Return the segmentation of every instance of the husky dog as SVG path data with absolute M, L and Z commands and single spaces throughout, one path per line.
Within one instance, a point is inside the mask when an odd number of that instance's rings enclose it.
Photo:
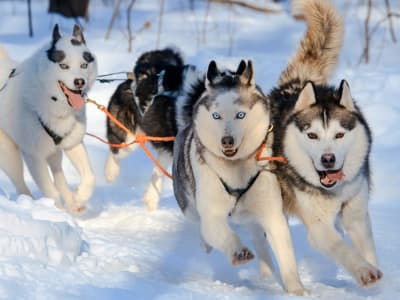
M 363 286 L 374 283 L 382 277 L 382 273 L 377 269 L 377 261 L 368 211 L 368 202 L 370 186 L 369 156 L 371 144 L 371 134 L 367 123 L 352 97 L 348 83 L 343 80 L 338 88 L 325 85 L 336 64 L 342 43 L 343 28 L 340 17 L 328 1 L 313 0 L 303 2 L 302 10 L 308 25 L 308 30 L 295 55 L 281 75 L 278 87 L 272 90 L 269 96 L 272 107 L 274 130 L 273 150 L 275 155 L 287 157 L 288 164 L 279 164 L 276 171 L 284 199 L 285 209 L 299 217 L 306 226 L 310 243 L 317 249 L 333 258 L 355 277 L 358 283 Z M 353 245 L 347 244 L 335 226 L 337 220 L 341 221 L 351 240 Z
M 256 153 L 262 144 L 268 144 L 266 154 L 271 154 L 271 140 L 269 136 L 270 108 L 267 99 L 256 85 L 251 61 L 240 63 L 236 72 L 227 73 L 219 71 L 215 62 L 209 64 L 206 79 L 184 83 L 184 90 L 177 103 L 179 130 L 174 146 L 173 177 L 174 192 L 178 203 L 186 216 L 199 223 L 202 238 L 209 250 L 213 247 L 224 253 L 233 265 L 243 264 L 254 258 L 253 253 L 243 244 L 238 236 L 229 226 L 229 215 L 234 222 L 249 224 L 260 261 L 260 272 L 267 277 L 272 274 L 271 260 L 265 245 L 265 233 L 276 256 L 285 288 L 291 293 L 304 294 L 304 289 L 299 279 L 288 225 L 283 210 L 281 194 L 276 176 L 268 170 L 268 164 L 262 165 L 256 159 Z M 195 103 L 192 111 L 192 103 Z
M 109 111 L 133 133 L 144 133 L 150 136 L 164 137 L 176 135 L 175 106 L 175 101 L 182 83 L 182 77 L 185 67 L 181 56 L 178 51 L 166 47 L 166 49 L 146 52 L 139 57 L 134 67 L 134 80 L 127 80 L 120 84 L 110 100 L 108 107 Z M 110 182 L 114 181 L 120 170 L 120 160 L 137 149 L 138 144 L 133 144 L 128 147 L 120 149 L 111 147 L 105 167 L 105 177 Z M 147 188 L 144 199 L 149 211 L 157 208 L 162 188 L 163 174 L 158 168 L 154 167 L 151 181 Z M 116 144 L 133 142 L 134 137 L 130 136 L 110 120 L 107 120 L 107 137 L 110 142 Z M 171 165 L 173 142 L 151 142 L 157 153 L 157 157 L 161 165 L 165 168 Z
M 93 191 L 95 180 L 83 142 L 86 126 L 85 108 L 83 97 L 95 81 L 97 74 L 97 67 L 95 58 L 86 45 L 84 37 L 80 27 L 75 25 L 71 36 L 61 36 L 57 25 L 55 25 L 51 42 L 21 64 L 17 64 L 0 92 L 1 109 L 0 114 L 0 167 L 8 176 L 14 184 L 19 194 L 32 195 L 24 182 L 22 156 L 34 180 L 44 196 L 54 199 L 57 206 L 61 207 L 61 196 L 70 211 L 75 212 L 83 210 Z M 64 151 L 81 176 L 81 182 L 75 193 L 69 189 L 62 168 L 62 157 Z M 52 178 L 49 172 L 48 166 L 52 173 Z

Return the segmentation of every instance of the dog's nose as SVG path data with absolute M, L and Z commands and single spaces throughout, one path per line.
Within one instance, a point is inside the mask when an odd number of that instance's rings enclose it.
M 77 89 L 81 89 L 85 84 L 85 80 L 81 78 L 78 78 L 74 79 L 74 84 Z
M 224 136 L 221 140 L 222 147 L 225 148 L 232 148 L 234 144 L 234 138 L 231 136 Z
M 334 153 L 326 153 L 321 156 L 321 161 L 322 165 L 326 168 L 330 168 L 334 167 L 336 159 Z

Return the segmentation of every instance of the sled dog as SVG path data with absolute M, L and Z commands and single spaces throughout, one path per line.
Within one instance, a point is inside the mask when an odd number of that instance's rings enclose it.
M 23 170 L 23 160 L 24 160 L 34 180 L 44 196 L 54 199 L 57 206 L 62 207 L 61 197 L 71 212 L 82 211 L 91 195 L 95 184 L 95 179 L 83 141 L 86 127 L 85 107 L 83 97 L 95 81 L 97 74 L 97 69 L 95 57 L 87 47 L 81 28 L 77 25 L 74 26 L 72 36 L 61 36 L 58 25 L 54 26 L 52 37 L 52 41 L 22 63 L 16 65 L 10 72 L 8 78 L 0 80 L 3 84 L 0 93 L 1 108 L 0 113 L 0 168 L 4 171 L 14 184 L 18 194 L 32 195 L 24 181 Z M 64 152 L 81 175 L 81 182 L 76 191 L 70 191 L 62 167 L 62 158 Z M 12 60 L 4 57 L 0 64 L 10 66 Z
M 342 43 L 343 30 L 341 18 L 329 2 L 322 0 L 303 1 L 302 11 L 308 25 L 308 29 L 296 53 L 280 76 L 279 86 L 273 89 L 269 95 L 271 103 L 274 128 L 273 155 L 287 158 L 288 164 L 277 164 L 276 172 L 282 191 L 285 209 L 299 217 L 306 226 L 310 243 L 317 249 L 331 257 L 353 275 L 360 285 L 364 286 L 374 283 L 383 276 L 377 267 L 377 261 L 368 210 L 368 201 L 370 189 L 370 174 L 369 155 L 372 141 L 369 127 L 363 115 L 351 95 L 349 84 L 343 79 L 338 88 L 327 85 L 327 81 L 337 62 Z M 351 240 L 352 245 L 345 242 L 335 225 L 339 219 Z
M 174 147 L 173 172 L 173 183 L 175 196 L 180 207 L 186 216 L 199 224 L 202 239 L 209 251 L 212 247 L 224 253 L 233 265 L 243 264 L 254 258 L 253 253 L 245 246 L 229 224 L 230 218 L 233 222 L 247 224 L 254 239 L 255 249 L 260 261 L 260 272 L 267 277 L 272 274 L 271 258 L 265 246 L 265 233 L 276 257 L 285 289 L 290 293 L 303 294 L 304 289 L 298 275 L 294 253 L 287 221 L 284 214 L 281 194 L 276 176 L 268 170 L 269 163 L 261 164 L 256 160 L 256 153 L 262 144 L 267 144 L 265 154 L 271 154 L 270 117 L 270 108 L 267 99 L 256 85 L 252 63 L 242 61 L 235 72 L 221 72 L 213 60 L 209 65 L 205 81 L 201 78 L 187 82 L 185 81 L 183 91 L 177 102 L 177 116 L 179 128 Z
M 185 68 L 181 54 L 175 49 L 168 48 L 146 52 L 139 57 L 134 68 L 134 80 L 129 79 L 119 85 L 109 101 L 108 108 L 111 113 L 133 133 L 144 133 L 149 136 L 164 137 L 176 135 L 175 107 L 175 101 L 182 85 L 182 75 Z M 120 173 L 120 160 L 137 149 L 138 144 L 133 144 L 126 148 L 110 148 L 105 168 L 105 176 L 108 182 L 113 182 Z M 145 193 L 144 200 L 149 210 L 153 210 L 157 208 L 162 188 L 163 174 L 155 165 L 151 180 Z M 164 168 L 170 167 L 172 160 L 173 141 L 169 142 L 150 142 L 157 153 L 157 159 Z M 129 143 L 134 139 L 110 120 L 107 119 L 107 135 L 108 141 L 114 144 Z

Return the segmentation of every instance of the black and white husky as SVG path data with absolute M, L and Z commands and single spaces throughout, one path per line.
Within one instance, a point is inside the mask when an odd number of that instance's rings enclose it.
M 377 268 L 377 261 L 368 211 L 368 201 L 370 189 L 370 175 L 369 156 L 371 144 L 371 133 L 366 121 L 353 99 L 347 82 L 343 80 L 338 88 L 326 85 L 326 81 L 336 64 L 342 43 L 342 25 L 340 17 L 328 1 L 313 0 L 303 2 L 302 10 L 308 25 L 308 30 L 297 52 L 281 75 L 278 87 L 272 90 L 269 96 L 272 105 L 274 129 L 274 155 L 284 156 L 288 159 L 288 164 L 279 164 L 276 171 L 282 190 L 286 210 L 300 217 L 307 228 L 309 241 L 313 246 L 334 259 L 353 275 L 359 284 L 365 286 L 375 282 L 381 278 L 382 274 Z M 339 219 L 352 241 L 352 245 L 346 243 L 335 225 Z
M 242 242 L 239 237 L 230 227 L 229 220 L 248 225 L 254 239 L 255 249 L 260 261 L 260 270 L 263 276 L 270 276 L 272 272 L 271 260 L 268 251 L 265 247 L 265 233 L 276 256 L 284 286 L 289 293 L 304 294 L 304 289 L 299 279 L 288 225 L 284 214 L 280 188 L 276 177 L 269 169 L 269 163 L 264 164 L 256 161 L 256 152 L 264 142 L 267 146 L 264 154 L 271 154 L 270 115 L 269 103 L 260 89 L 256 86 L 252 62 L 241 62 L 236 72 L 221 72 L 213 60 L 208 67 L 206 79 L 185 80 L 183 94 L 178 98 L 177 115 L 179 130 L 174 147 L 173 178 L 174 192 L 179 205 L 186 216 L 199 223 L 202 238 L 209 250 L 213 247 L 223 252 L 233 265 L 246 263 L 255 256 Z
M 24 181 L 22 156 L 34 180 L 44 195 L 55 200 L 56 205 L 61 207 L 61 197 L 70 211 L 74 212 L 81 211 L 90 197 L 94 188 L 95 180 L 83 142 L 86 126 L 85 106 L 83 96 L 93 84 L 97 75 L 97 67 L 95 58 L 86 45 L 83 34 L 79 26 L 75 25 L 72 35 L 61 36 L 57 24 L 54 28 L 52 41 L 32 56 L 20 64 L 15 63 L 8 79 L 0 80 L 3 84 L 0 93 L 0 167 L 8 176 L 14 184 L 19 194 L 31 194 Z M 81 182 L 77 190 L 73 192 L 69 189 L 61 165 L 63 152 L 69 158 L 81 176 Z M 1 62 L 2 68 L 13 63 L 10 58 L 4 57 Z M 52 177 L 47 168 L 50 167 Z
M 168 48 L 146 52 L 139 57 L 134 68 L 134 80 L 127 80 L 118 86 L 111 98 L 108 107 L 109 111 L 133 133 L 144 133 L 149 136 L 163 137 L 176 135 L 175 106 L 175 101 L 181 87 L 183 73 L 185 68 L 181 54 L 173 49 Z M 133 144 L 126 148 L 110 148 L 105 168 L 105 177 L 110 182 L 114 181 L 120 172 L 120 160 L 137 149 L 138 144 Z M 157 208 L 160 197 L 164 175 L 158 168 L 154 167 L 151 181 L 147 188 L 144 199 L 149 211 Z M 107 135 L 108 141 L 114 144 L 129 143 L 133 140 L 135 136 L 130 136 L 110 120 L 107 120 Z M 157 159 L 164 168 L 171 166 L 173 142 L 151 142 L 157 153 Z

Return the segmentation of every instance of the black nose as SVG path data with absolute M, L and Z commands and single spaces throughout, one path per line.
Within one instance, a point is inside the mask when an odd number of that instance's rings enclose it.
M 221 143 L 223 147 L 224 148 L 232 148 L 234 144 L 234 138 L 231 136 L 225 136 L 221 139 Z
M 335 154 L 331 153 L 326 153 L 321 156 L 321 161 L 322 165 L 326 168 L 330 168 L 334 167 L 336 159 L 335 156 Z
M 74 79 L 74 84 L 77 89 L 81 89 L 85 84 L 85 80 L 81 78 L 76 78 L 78 79 Z

